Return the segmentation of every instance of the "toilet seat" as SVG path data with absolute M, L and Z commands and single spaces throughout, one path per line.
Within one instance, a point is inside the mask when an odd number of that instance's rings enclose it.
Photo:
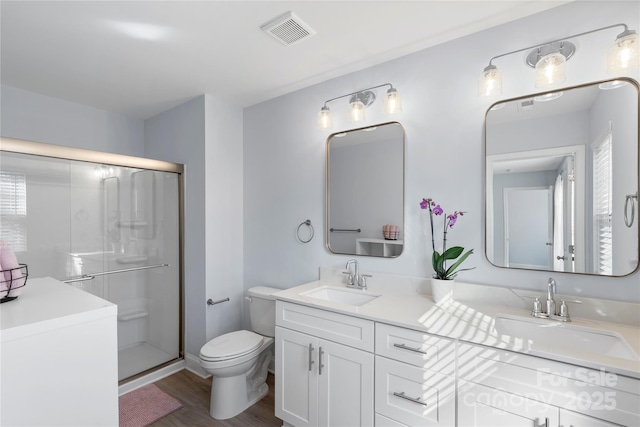
M 203 346 L 200 352 L 200 359 L 213 362 L 237 358 L 250 353 L 257 349 L 261 346 L 264 337 L 251 331 L 241 330 L 222 335 L 213 339 Z

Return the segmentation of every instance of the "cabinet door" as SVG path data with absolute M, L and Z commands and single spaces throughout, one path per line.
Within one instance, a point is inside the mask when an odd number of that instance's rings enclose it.
M 571 411 L 560 409 L 560 427 L 621 427 L 622 425 L 606 421 L 585 415 Z
M 559 425 L 559 412 L 558 408 L 533 399 L 472 383 L 461 382 L 458 394 L 458 425 L 468 427 L 554 427 Z
M 276 327 L 276 366 L 275 415 L 282 420 L 298 427 L 311 426 L 316 426 L 318 418 L 317 391 L 318 387 L 317 360 L 318 339 L 314 337 L 284 328 Z
M 374 369 L 374 361 L 372 354 L 328 341 L 320 340 L 318 350 L 318 394 L 319 426 L 335 427 L 340 426 L 348 427 L 363 426 L 372 426 L 374 418 L 374 407 L 373 403 L 374 389 L 373 377 Z

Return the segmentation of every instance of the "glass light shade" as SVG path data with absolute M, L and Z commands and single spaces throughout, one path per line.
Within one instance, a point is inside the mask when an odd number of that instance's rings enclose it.
M 623 33 L 622 37 L 619 36 L 608 51 L 607 58 L 607 72 L 611 74 L 624 73 L 639 68 L 639 45 L 638 34 L 631 30 L 628 34 Z
M 365 107 L 362 101 L 356 100 L 350 103 L 350 108 L 349 117 L 351 122 L 357 122 L 364 121 L 365 117 Z
M 481 96 L 488 97 L 496 95 L 500 95 L 502 92 L 502 73 L 497 67 L 493 65 L 488 65 L 484 70 L 478 84 L 478 95 Z
M 319 113 L 317 123 L 319 128 L 322 129 L 326 129 L 330 128 L 332 124 L 331 117 L 331 112 L 329 108 L 325 106 L 324 105 Z
M 400 96 L 395 88 L 391 88 L 387 91 L 387 95 L 384 101 L 384 107 L 385 113 L 389 114 L 393 114 L 397 113 L 402 112 L 402 105 Z
M 544 56 L 536 63 L 535 70 L 535 87 L 548 87 L 553 86 L 566 80 L 565 67 L 566 69 L 566 60 L 565 56 L 558 52 L 554 52 Z

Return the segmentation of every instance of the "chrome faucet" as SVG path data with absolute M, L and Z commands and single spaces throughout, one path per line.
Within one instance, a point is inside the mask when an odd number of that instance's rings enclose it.
M 536 297 L 533 304 L 533 309 L 531 313 L 532 317 L 547 318 L 564 322 L 571 322 L 567 302 L 581 304 L 583 301 L 575 300 L 562 300 L 558 310 L 556 310 L 556 304 L 555 299 L 556 291 L 556 283 L 553 278 L 549 278 L 547 288 L 547 296 L 546 305 L 544 309 L 540 300 L 539 297 Z
M 548 283 L 547 291 L 546 312 L 548 316 L 555 315 L 556 313 L 556 304 L 554 298 L 556 291 L 556 283 L 553 278 L 549 278 Z
M 359 265 L 356 259 L 352 259 L 347 261 L 345 268 L 347 271 L 343 274 L 348 274 L 347 287 L 357 288 L 359 289 L 366 290 L 367 286 L 365 277 L 371 277 L 368 275 L 361 275 L 359 271 Z M 354 264 L 354 271 L 355 272 L 351 273 L 350 264 Z

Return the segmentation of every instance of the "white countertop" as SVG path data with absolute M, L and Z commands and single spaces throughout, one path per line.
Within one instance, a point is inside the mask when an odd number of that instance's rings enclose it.
M 429 295 L 420 294 L 414 291 L 396 290 L 387 286 L 376 287 L 371 283 L 367 291 L 371 293 L 380 294 L 375 300 L 358 307 L 307 297 L 300 294 L 322 286 L 346 286 L 340 283 L 319 280 L 275 293 L 276 299 L 325 309 L 362 318 L 426 332 L 432 334 L 472 343 L 515 351 L 554 360 L 607 371 L 635 378 L 640 378 L 640 359 L 631 360 L 598 354 L 598 348 L 591 353 L 578 352 L 569 348 L 532 347 L 530 341 L 522 337 L 514 337 L 498 334 L 494 328 L 496 315 L 519 316 L 530 320 L 530 310 L 519 307 L 512 307 L 499 304 L 506 299 L 499 295 L 512 292 L 504 288 L 481 286 L 480 292 L 494 292 L 496 305 L 475 301 L 471 298 L 464 298 L 463 290 L 475 285 L 462 284 L 455 290 L 453 302 L 443 306 L 436 306 Z M 640 356 L 640 327 L 632 325 L 572 317 L 571 327 L 577 326 L 604 331 L 621 336 L 636 354 Z M 553 320 L 544 319 L 540 321 L 561 323 Z
M 89 321 L 111 315 L 117 314 L 117 305 L 52 278 L 41 278 L 29 279 L 21 294 L 17 299 L 0 304 L 0 334 L 2 343 L 15 339 L 64 327 L 70 324 L 85 321 Z

